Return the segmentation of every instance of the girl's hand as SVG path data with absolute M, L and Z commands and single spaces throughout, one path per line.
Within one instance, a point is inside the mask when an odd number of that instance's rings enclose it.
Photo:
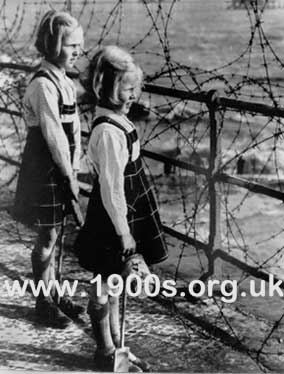
M 135 253 L 136 247 L 136 243 L 132 235 L 129 233 L 130 234 L 122 235 L 121 234 L 120 239 L 122 248 L 122 252 L 123 256 L 127 257 Z
M 72 179 L 66 178 L 65 183 L 65 187 L 66 199 L 78 201 L 79 190 L 79 186 L 77 181 L 74 177 L 70 178 Z
M 79 189 L 78 181 L 74 178 L 72 178 L 70 182 L 70 190 L 72 197 L 72 199 L 76 200 L 77 201 L 78 201 Z

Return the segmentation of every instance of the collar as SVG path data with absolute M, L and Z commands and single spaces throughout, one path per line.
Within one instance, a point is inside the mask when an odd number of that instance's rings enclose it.
M 98 106 L 96 108 L 96 115 L 95 115 L 96 117 L 103 116 L 112 116 L 116 114 L 113 110 L 106 108 Z
M 112 110 L 110 109 L 98 106 L 97 105 L 96 110 L 95 118 L 101 116 L 107 116 L 118 122 L 123 126 L 127 128 L 130 126 L 134 129 L 134 125 L 132 123 L 126 116 L 118 114 Z
M 56 77 L 58 79 L 64 79 L 66 76 L 65 70 L 63 69 L 58 68 L 57 66 L 49 62 L 45 59 L 43 59 L 41 64 L 41 68 L 51 71 Z

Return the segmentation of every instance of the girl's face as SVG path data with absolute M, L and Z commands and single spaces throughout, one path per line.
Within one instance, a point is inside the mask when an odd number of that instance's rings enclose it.
M 55 59 L 54 63 L 60 68 L 67 70 L 72 68 L 80 55 L 83 43 L 83 32 L 81 27 L 79 27 L 74 30 L 70 31 L 66 31 L 65 35 L 63 37 L 61 51 L 59 56 Z
M 136 100 L 139 93 L 141 84 L 140 80 L 136 71 L 132 71 L 134 72 L 129 72 L 125 73 L 119 85 L 118 90 L 118 95 L 119 99 L 122 103 L 121 107 L 117 110 L 120 114 L 127 115 L 133 102 Z

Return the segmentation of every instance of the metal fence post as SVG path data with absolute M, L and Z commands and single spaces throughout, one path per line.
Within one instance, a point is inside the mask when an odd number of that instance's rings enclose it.
M 208 268 L 208 273 L 206 274 L 206 278 L 214 274 L 217 279 L 222 277 L 221 261 L 216 261 L 214 254 L 216 250 L 221 249 L 221 189 L 219 184 L 215 177 L 221 165 L 221 131 L 222 125 L 220 112 L 217 110 L 218 106 L 218 95 L 216 91 L 209 91 L 207 105 L 209 110 L 210 132 L 210 148 L 209 171 L 208 187 L 209 191 L 209 239 Z
M 72 0 L 67 0 L 66 9 L 67 7 L 68 12 L 72 13 Z

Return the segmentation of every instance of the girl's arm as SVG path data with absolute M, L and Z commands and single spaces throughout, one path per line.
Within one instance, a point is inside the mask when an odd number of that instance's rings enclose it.
M 32 83 L 36 84 L 31 94 L 30 101 L 31 106 L 41 128 L 43 136 L 46 141 L 54 161 L 59 168 L 63 176 L 68 178 L 71 181 L 73 177 L 73 169 L 71 163 L 69 147 L 68 141 L 62 127 L 60 117 L 58 105 L 58 99 L 59 99 L 57 90 L 54 84 L 45 78 L 39 78 Z
M 94 166 L 98 174 L 101 190 L 101 195 L 104 206 L 111 219 L 116 231 L 119 236 L 127 235 L 131 234 L 127 220 L 127 206 L 124 189 L 124 172 L 128 159 L 128 153 L 125 136 L 120 130 L 114 129 L 112 125 L 102 124 L 95 129 L 94 129 L 89 143 L 88 156 L 91 162 Z

